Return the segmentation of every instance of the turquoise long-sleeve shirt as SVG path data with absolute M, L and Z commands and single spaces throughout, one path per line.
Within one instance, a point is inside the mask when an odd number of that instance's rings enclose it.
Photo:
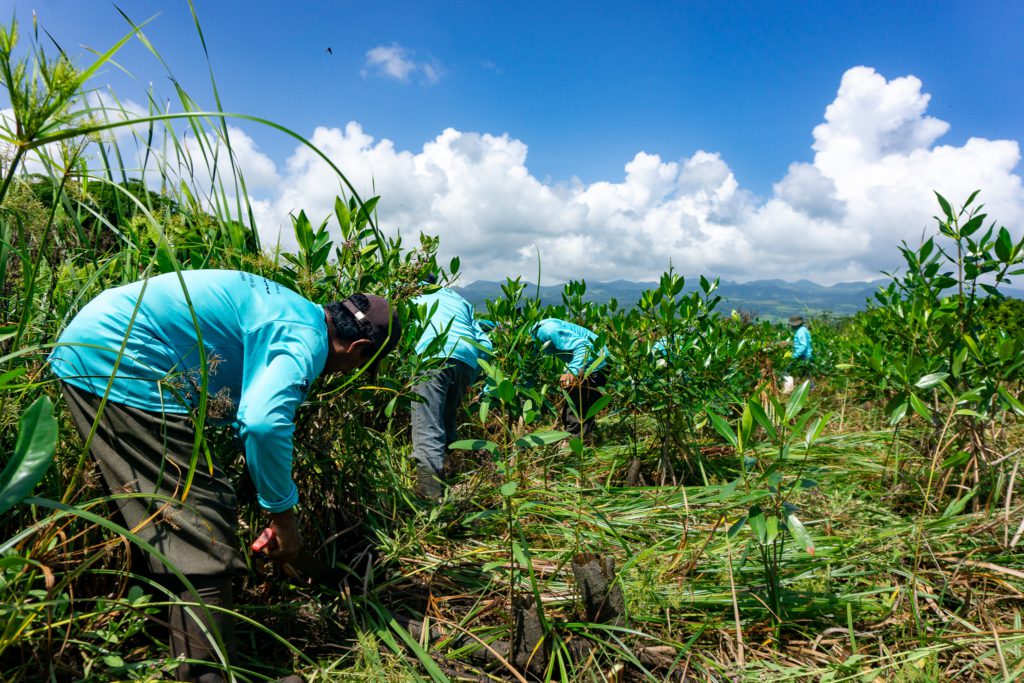
M 434 292 L 416 297 L 412 302 L 425 306 L 429 310 L 437 305 L 416 345 L 415 350 L 417 354 L 422 356 L 429 344 L 447 328 L 448 332 L 443 348 L 433 356 L 458 360 L 465 363 L 474 369 L 478 369 L 478 359 L 492 349 L 492 342 L 475 319 L 472 305 L 452 289 L 442 288 Z M 487 352 L 481 351 L 474 343 L 484 348 Z
M 811 336 L 808 329 L 801 325 L 794 333 L 792 344 L 792 355 L 793 359 L 812 361 L 812 349 Z
M 566 372 L 578 375 L 603 353 L 604 357 L 597 369 L 604 368 L 607 364 L 608 352 L 606 348 L 596 352 L 592 341 L 598 336 L 591 331 L 578 325 L 557 318 L 548 318 L 536 323 L 531 330 L 532 337 L 541 344 L 544 353 L 557 357 L 567 364 Z
M 311 384 L 323 371 L 328 354 L 328 333 L 323 308 L 288 289 L 262 277 L 238 271 L 202 270 L 181 272 L 202 337 L 208 371 L 208 415 L 211 420 L 227 423 L 234 421 L 244 442 L 247 465 L 257 490 L 260 505 L 272 513 L 287 510 L 299 500 L 291 474 L 295 414 Z M 55 375 L 79 389 L 102 397 L 110 386 L 108 400 L 147 411 L 186 414 L 198 405 L 201 383 L 199 346 L 196 326 L 178 274 L 170 273 L 105 291 L 86 305 L 66 327 L 49 359 Z

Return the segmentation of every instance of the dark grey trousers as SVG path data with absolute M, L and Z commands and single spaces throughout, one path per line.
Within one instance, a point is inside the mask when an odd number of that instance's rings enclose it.
M 246 565 L 237 547 L 236 494 L 216 462 L 211 475 L 204 456 L 200 455 L 186 502 L 181 502 L 192 454 L 195 431 L 190 417 L 186 415 L 153 413 L 107 401 L 90 447 L 109 492 L 143 495 L 116 501 L 125 525 L 171 560 L 186 575 L 229 575 L 246 571 Z M 91 432 L 101 398 L 62 382 L 64 397 L 74 422 L 84 439 Z M 156 556 L 147 556 L 149 571 L 154 575 L 171 574 Z M 177 498 L 177 502 L 148 498 L 149 494 Z
M 606 384 L 606 378 L 602 370 L 598 370 L 587 376 L 579 386 L 567 391 L 573 400 L 564 402 L 561 409 L 560 416 L 564 430 L 574 436 L 588 437 L 593 433 L 595 418 L 584 419 L 591 407 L 602 395 L 600 388 Z
M 451 359 L 441 368 L 429 372 L 423 381 L 413 390 L 426 402 L 413 402 L 411 409 L 412 440 L 413 444 L 412 457 L 419 465 L 429 467 L 436 476 L 442 473 L 445 462 L 447 447 L 457 439 L 458 411 L 465 393 L 473 379 L 474 369 L 462 361 Z
M 197 595 L 185 589 L 158 557 L 146 553 L 148 574 L 174 592 L 184 603 L 200 603 L 193 607 L 172 606 L 169 611 L 171 655 L 214 663 L 218 658 L 206 631 L 218 632 L 229 659 L 234 651 L 233 623 L 229 615 L 210 607 L 233 609 L 231 576 L 247 570 L 236 544 L 236 495 L 229 481 L 216 463 L 211 476 L 204 457 L 198 462 L 186 501 L 181 501 L 192 452 L 195 432 L 190 416 L 154 413 L 107 401 L 97 421 L 101 398 L 62 382 L 63 395 L 74 423 L 85 439 L 97 422 L 97 427 L 89 448 L 110 494 L 140 494 L 116 501 L 123 525 L 160 551 L 196 587 Z M 178 680 L 209 682 L 225 680 L 218 666 L 188 663 L 179 666 L 176 673 Z M 178 499 L 174 503 L 152 494 Z

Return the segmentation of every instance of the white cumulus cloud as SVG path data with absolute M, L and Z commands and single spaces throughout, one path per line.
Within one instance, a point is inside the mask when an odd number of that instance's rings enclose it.
M 380 224 L 385 231 L 413 236 L 420 231 L 441 236 L 442 257 L 461 256 L 465 281 L 520 275 L 534 277 L 538 250 L 547 283 L 573 278 L 653 280 L 671 264 L 680 272 L 743 279 L 767 277 L 806 278 L 822 282 L 869 278 L 898 265 L 897 245 L 934 229 L 935 190 L 955 203 L 979 188 L 989 214 L 1018 233 L 1024 213 L 1024 191 L 1016 169 L 1021 157 L 1018 141 L 972 138 L 960 146 L 938 144 L 950 125 L 926 114 L 929 98 L 915 76 L 887 79 L 868 67 L 855 67 L 845 72 L 834 100 L 825 109 L 823 122 L 814 128 L 813 162 L 792 164 L 768 197 L 759 198 L 739 185 L 727 161 L 714 151 L 699 150 L 682 159 L 666 160 L 657 154 L 641 151 L 625 164 L 623 177 L 585 184 L 577 179 L 557 183 L 541 181 L 528 170 L 526 142 L 504 135 L 446 129 L 417 150 L 398 150 L 390 140 L 373 138 L 359 123 L 317 128 L 310 139 L 344 172 L 364 198 L 378 192 Z M 317 222 L 331 215 L 335 195 L 343 192 L 342 182 L 319 156 L 300 146 L 280 170 L 262 168 L 262 177 L 277 179 L 255 208 L 266 243 L 293 246 L 288 215 L 303 209 Z M 410 78 L 416 66 L 399 52 L 393 63 L 380 57 L 395 78 Z
M 362 72 L 364 76 L 372 75 L 389 78 L 403 82 L 409 82 L 413 77 L 417 77 L 424 84 L 434 84 L 440 79 L 443 73 L 440 63 L 435 60 L 420 62 L 415 61 L 412 51 L 397 44 L 381 45 L 373 48 L 366 53 L 366 61 Z

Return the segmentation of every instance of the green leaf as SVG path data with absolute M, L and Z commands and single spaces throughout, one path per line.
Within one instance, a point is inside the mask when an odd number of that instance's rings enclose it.
M 818 417 L 808 426 L 805 435 L 805 446 L 808 448 L 818 439 L 827 424 L 832 413 L 829 413 L 824 416 Z
M 794 390 L 787 403 L 784 420 L 789 421 L 801 411 L 805 402 L 809 388 L 809 381 L 804 381 Z
M 779 532 L 779 517 L 772 515 L 765 518 L 766 533 L 765 544 L 771 544 L 778 538 Z
M 738 448 L 738 440 L 736 435 L 729 424 L 724 418 L 709 410 L 707 413 L 716 431 L 731 445 L 735 448 Z
M 942 462 L 941 467 L 944 469 L 961 465 L 969 461 L 971 456 L 966 450 L 960 450 L 948 457 Z
M 485 450 L 491 452 L 492 454 L 497 452 L 498 448 L 497 444 L 490 441 L 478 439 L 465 439 L 451 443 L 448 448 L 454 450 Z
M 423 649 L 419 643 L 395 618 L 387 609 L 371 600 L 369 604 L 383 624 L 390 628 L 392 632 L 400 638 L 408 649 L 412 651 L 435 683 L 446 683 L 450 680 L 437 664 L 429 653 Z M 379 638 L 388 644 L 396 654 L 404 654 L 402 648 L 396 643 L 388 630 L 376 624 L 376 620 L 371 620 L 371 624 L 374 624 L 374 631 Z
M 730 526 L 727 532 L 727 536 L 730 538 L 736 537 L 735 536 L 748 520 L 748 516 L 744 515 L 738 520 Z
M 366 224 L 380 199 L 380 196 L 375 196 L 364 202 L 359 208 L 357 213 L 356 222 L 358 227 L 361 227 Z
M 912 392 L 909 396 L 910 407 L 919 415 L 926 420 L 930 420 L 932 416 L 931 411 L 925 403 Z
M 1009 232 L 1005 227 L 1001 227 L 998 234 L 995 244 L 995 252 L 1000 261 L 1004 263 L 1008 262 L 1012 259 L 1013 247 L 1013 241 Z
M 518 488 L 517 482 L 507 482 L 499 488 L 501 495 L 507 498 L 513 496 L 516 492 Z
M 1017 349 L 1016 340 L 1012 338 L 1008 338 L 1001 341 L 997 347 L 997 353 L 1001 361 L 1005 363 L 1013 359 L 1017 356 Z
M 497 386 L 496 392 L 500 400 L 501 400 L 506 404 L 511 404 L 515 399 L 515 385 L 508 379 L 502 379 Z
M 948 377 L 949 377 L 949 373 L 941 372 L 935 372 L 923 376 L 915 383 L 915 387 L 922 389 L 930 389 L 937 385 Z
M 962 236 L 967 237 L 975 233 L 979 229 L 981 228 L 986 217 L 986 214 L 978 214 L 967 221 L 967 223 L 962 226 L 960 232 Z
M 48 396 L 41 396 L 25 412 L 19 421 L 19 433 L 11 459 L 0 474 L 0 514 L 4 513 L 25 498 L 44 476 L 52 461 L 58 434 L 58 424 L 53 415 L 52 405 Z
M 590 420 L 604 409 L 612 399 L 612 394 L 605 394 L 596 400 L 592 406 L 588 410 L 585 417 L 585 420 Z
M 1024 405 L 1003 386 L 998 386 L 998 394 L 1004 401 L 1016 414 L 1024 416 Z
M 155 239 L 157 248 L 156 251 L 156 259 L 158 268 L 161 273 L 171 273 L 175 272 L 175 254 L 174 250 L 162 235 Z
M 804 526 L 798 518 L 794 514 L 790 514 L 787 519 L 787 526 L 792 536 L 809 554 L 813 556 L 816 550 L 813 542 L 809 534 Z
M 3 387 L 9 384 L 18 377 L 27 372 L 27 368 L 19 367 L 0 374 L 0 387 Z
M 959 377 L 963 364 L 967 357 L 968 351 L 966 347 L 961 347 L 958 351 L 954 353 L 951 371 L 954 377 Z
M 553 430 L 552 431 L 538 432 L 526 435 L 516 440 L 513 444 L 518 448 L 523 449 L 537 447 L 551 444 L 571 436 L 568 432 Z
M 748 521 L 758 540 L 762 545 L 766 543 L 767 533 L 767 523 L 762 508 L 758 505 L 754 505 L 749 510 Z
M 584 447 L 583 441 L 578 437 L 574 437 L 569 441 L 569 445 L 572 451 L 578 456 L 582 455 Z
M 115 669 L 124 667 L 125 664 L 122 658 L 116 655 L 104 655 L 102 658 L 103 662 L 109 667 Z
M 351 215 L 347 206 L 342 200 L 341 198 L 336 196 L 335 203 L 335 213 L 340 225 L 343 237 L 347 240 L 349 235 L 351 219 Z
M 956 498 L 949 503 L 943 512 L 941 516 L 942 519 L 947 519 L 962 513 L 967 503 L 976 495 L 977 491 L 976 489 L 972 489 L 969 493 L 961 498 Z
M 936 197 L 941 208 L 948 222 L 953 220 L 953 213 L 950 205 L 948 201 L 941 195 L 937 192 L 935 192 Z
M 137 585 L 133 585 L 129 589 L 126 597 L 131 604 L 139 604 L 148 601 L 148 596 L 142 588 Z
M 768 435 L 770 440 L 775 441 L 777 438 L 777 431 L 761 405 L 755 400 L 751 399 L 748 403 L 749 409 L 754 419 L 765 431 Z
M 738 437 L 741 450 L 744 445 L 749 445 L 751 432 L 753 427 L 753 418 L 748 401 L 744 406 L 740 422 L 740 427 Z

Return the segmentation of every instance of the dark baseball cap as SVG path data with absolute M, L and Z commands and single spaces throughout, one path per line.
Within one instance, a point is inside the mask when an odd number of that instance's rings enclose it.
M 339 303 L 354 317 L 357 326 L 363 333 L 365 338 L 370 339 L 373 344 L 370 354 L 373 359 L 369 367 L 365 371 L 371 380 L 376 380 L 380 361 L 397 345 L 402 333 L 401 323 L 397 312 L 385 298 L 374 294 L 362 293 L 368 303 L 365 309 L 360 309 L 351 296 Z

